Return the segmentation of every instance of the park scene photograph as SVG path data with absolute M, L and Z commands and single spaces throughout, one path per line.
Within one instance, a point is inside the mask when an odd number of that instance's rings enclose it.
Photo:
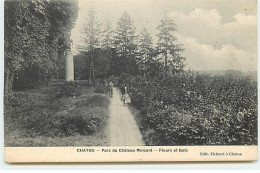
M 257 57 L 257 31 L 256 0 L 250 0 L 102 0 L 5 0 L 4 5 L 4 137 L 5 147 L 45 147 L 98 146 L 188 146 L 257 145 L 258 136 Z

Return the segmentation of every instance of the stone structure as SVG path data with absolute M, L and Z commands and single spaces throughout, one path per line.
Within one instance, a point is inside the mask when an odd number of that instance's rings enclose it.
M 65 56 L 66 60 L 66 66 L 65 64 L 66 68 L 66 82 L 73 81 L 74 81 L 74 66 L 73 55 L 71 51 L 67 51 Z

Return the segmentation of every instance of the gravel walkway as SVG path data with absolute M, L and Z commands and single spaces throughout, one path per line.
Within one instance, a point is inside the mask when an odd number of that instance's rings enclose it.
M 110 115 L 108 125 L 110 140 L 110 146 L 144 146 L 144 143 L 139 129 L 133 116 L 126 105 L 125 107 L 123 103 L 121 100 L 121 95 L 118 90 L 119 89 L 113 88 L 113 98 L 111 98 L 110 109 Z

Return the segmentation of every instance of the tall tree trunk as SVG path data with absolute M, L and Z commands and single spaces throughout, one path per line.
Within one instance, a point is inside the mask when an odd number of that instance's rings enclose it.
M 92 64 L 92 76 L 93 84 L 95 84 L 95 70 L 93 60 L 91 66 Z
M 92 73 L 92 64 L 91 66 L 92 63 L 90 63 L 90 67 L 89 76 L 88 82 L 90 86 L 92 83 L 91 79 Z M 92 62 L 92 60 L 90 61 Z
M 168 61 L 167 58 L 167 49 L 165 52 L 165 68 L 167 69 L 168 64 L 167 61 Z
M 144 75 L 144 79 L 146 79 L 147 73 L 147 64 L 149 56 L 150 55 L 146 55 L 145 59 L 144 70 L 145 68 Z
M 90 54 L 90 58 L 91 62 L 90 63 L 90 67 L 89 82 L 90 86 L 92 83 L 95 83 L 94 78 L 94 71 L 93 58 L 93 54 L 92 49 L 91 47 Z
M 8 97 L 12 92 L 13 81 L 14 77 L 14 73 L 9 71 L 9 69 L 5 74 L 5 79 L 4 83 L 5 81 L 4 88 L 4 95 L 5 101 L 7 104 L 8 100 Z

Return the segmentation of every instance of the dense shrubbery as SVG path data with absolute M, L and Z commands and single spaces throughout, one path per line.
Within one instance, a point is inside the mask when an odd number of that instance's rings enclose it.
M 77 134 L 85 135 L 88 134 L 92 134 L 96 132 L 101 129 L 102 125 L 100 122 L 101 120 L 98 118 L 93 117 L 89 118 L 87 118 L 82 115 L 79 115 L 75 114 L 77 115 L 68 116 L 64 117 L 64 118 L 60 127 L 60 131 L 67 136 Z
M 107 94 L 109 90 L 109 89 L 105 84 L 101 83 L 100 83 L 96 86 L 96 90 L 95 88 L 94 92 L 102 94 Z
M 31 96 L 29 93 L 23 92 L 15 93 L 15 91 L 12 95 L 11 93 L 8 101 L 8 104 L 5 104 L 5 106 L 16 107 L 24 108 L 22 107 L 26 104 L 28 104 L 28 102 L 32 104 L 32 103 L 36 103 L 34 101 L 34 99 L 37 100 L 37 97 L 36 96 L 31 94 Z
M 22 128 L 28 133 L 25 133 L 27 137 L 43 136 L 56 137 L 69 136 L 78 134 L 83 135 L 92 134 L 101 130 L 104 124 L 104 123 L 100 117 L 96 117 L 92 115 L 86 116 L 85 114 L 85 116 L 81 114 L 73 114 L 67 115 L 69 114 L 59 115 L 52 115 L 47 112 L 43 112 L 40 116 L 35 112 L 31 112 L 29 116 L 27 113 L 27 116 L 21 116 L 23 117 L 23 121 Z
M 119 79 L 119 87 L 123 88 L 123 84 L 127 84 L 133 105 L 141 111 L 141 130 L 148 145 L 239 145 L 249 145 L 257 143 L 257 83 L 246 79 L 230 78 L 223 76 L 195 75 L 184 73 L 173 77 L 165 76 L 160 78 L 147 80 L 140 76 L 131 76 L 127 74 L 121 75 Z
M 103 95 L 100 95 L 96 94 L 98 95 L 94 95 L 86 100 L 82 100 L 75 104 L 76 108 L 76 109 L 70 112 L 62 121 L 61 130 L 64 134 L 68 135 L 72 135 L 76 133 L 84 135 L 85 134 L 92 134 L 98 132 L 103 129 L 104 126 L 108 117 L 108 107 L 110 102 L 107 96 Z
M 15 92 L 12 96 L 10 100 L 10 104 L 9 111 L 14 111 L 6 114 L 5 121 L 11 121 L 14 126 L 24 132 L 24 137 L 35 137 L 39 136 L 54 137 L 60 137 L 78 135 L 90 135 L 94 133 L 98 132 L 102 130 L 105 124 L 108 117 L 108 107 L 110 102 L 108 97 L 104 95 L 96 94 L 92 96 L 88 97 L 81 97 L 76 99 L 70 98 L 63 98 L 57 99 L 53 102 L 49 102 L 49 96 L 39 93 L 19 92 Z M 74 88 L 78 88 L 78 84 L 72 83 L 67 83 L 62 86 L 66 88 L 77 86 Z M 67 93 L 78 93 L 73 89 L 65 89 L 66 96 L 68 96 Z M 57 91 L 56 87 L 53 92 Z M 71 108 L 66 108 L 68 106 Z
M 60 90 L 59 91 L 58 97 L 64 97 L 79 96 L 82 92 L 81 85 L 80 87 L 79 83 L 75 82 L 70 81 L 72 82 L 67 82 L 62 85 Z

